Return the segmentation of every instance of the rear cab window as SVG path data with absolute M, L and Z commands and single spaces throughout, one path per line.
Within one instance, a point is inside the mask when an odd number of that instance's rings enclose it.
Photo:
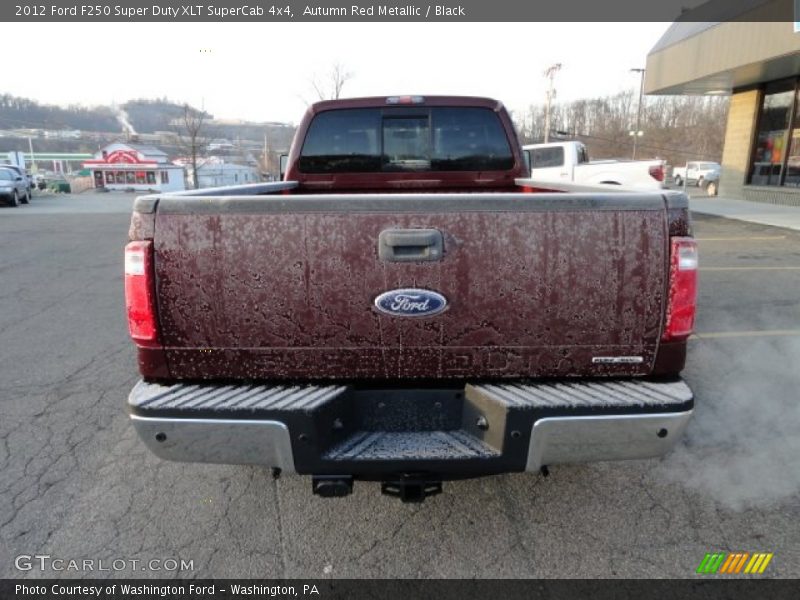
M 532 169 L 558 167 L 564 165 L 564 148 L 561 146 L 546 147 L 533 149 L 530 155 Z
M 492 109 L 471 107 L 396 108 L 337 109 L 318 113 L 310 125 L 299 156 L 298 167 L 302 173 L 470 171 L 508 170 L 514 167 L 514 157 L 504 128 L 498 115 Z

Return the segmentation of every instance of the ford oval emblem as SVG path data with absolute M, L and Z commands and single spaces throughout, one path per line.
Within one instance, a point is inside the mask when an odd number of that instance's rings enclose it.
M 442 312 L 447 307 L 447 300 L 443 295 L 429 290 L 409 288 L 410 289 L 399 289 L 388 291 L 378 296 L 374 302 L 376 308 L 386 314 L 403 317 L 418 317 L 431 316 Z

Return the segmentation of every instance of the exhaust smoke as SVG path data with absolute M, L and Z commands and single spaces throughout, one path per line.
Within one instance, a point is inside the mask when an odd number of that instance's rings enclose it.
M 800 495 L 800 337 L 776 337 L 769 339 L 752 339 L 698 340 L 691 342 L 685 377 L 695 392 L 695 413 L 683 440 L 660 465 L 655 474 L 677 482 L 734 510 L 741 510 L 780 503 Z
M 126 111 L 117 105 L 115 103 L 112 107 L 116 117 L 122 127 L 124 133 L 129 136 L 136 136 L 137 134 L 133 126 L 130 122 L 129 117 Z

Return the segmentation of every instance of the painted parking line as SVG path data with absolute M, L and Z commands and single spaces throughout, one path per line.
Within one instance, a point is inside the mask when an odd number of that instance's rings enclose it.
M 699 271 L 710 272 L 743 271 L 800 271 L 800 266 L 738 266 L 716 267 L 704 267 L 700 266 Z
M 735 237 L 724 237 L 694 238 L 698 241 L 710 242 L 723 241 L 766 241 L 783 240 L 787 238 L 784 234 L 779 236 L 757 236 Z
M 711 332 L 694 333 L 690 338 L 696 340 L 713 339 L 736 338 L 769 337 L 789 337 L 800 336 L 800 329 L 786 329 L 784 330 L 763 330 L 741 331 Z

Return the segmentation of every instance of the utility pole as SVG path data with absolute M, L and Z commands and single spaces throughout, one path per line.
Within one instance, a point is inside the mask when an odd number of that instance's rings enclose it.
M 545 70 L 544 75 L 545 77 L 549 78 L 549 86 L 546 95 L 545 131 L 544 132 L 544 143 L 548 143 L 551 124 L 551 104 L 556 95 L 556 92 L 554 86 L 554 79 L 557 72 L 561 69 L 562 65 L 561 63 L 556 63 Z
M 264 134 L 264 171 L 262 171 L 265 177 L 269 175 L 269 148 L 267 145 L 267 133 L 265 129 Z
M 28 136 L 29 148 L 30 159 L 31 165 L 31 172 L 36 174 L 37 170 L 32 143 L 32 139 L 31 136 Z M 23 169 L 25 166 L 23 160 Z
M 631 132 L 633 139 L 633 144 L 632 159 L 636 159 L 637 147 L 637 140 L 643 133 L 640 128 L 641 126 L 641 119 L 643 96 L 644 77 L 646 69 L 642 68 L 633 68 L 629 71 L 641 74 L 640 75 L 640 82 L 639 95 L 637 109 L 637 115 L 635 131 Z

